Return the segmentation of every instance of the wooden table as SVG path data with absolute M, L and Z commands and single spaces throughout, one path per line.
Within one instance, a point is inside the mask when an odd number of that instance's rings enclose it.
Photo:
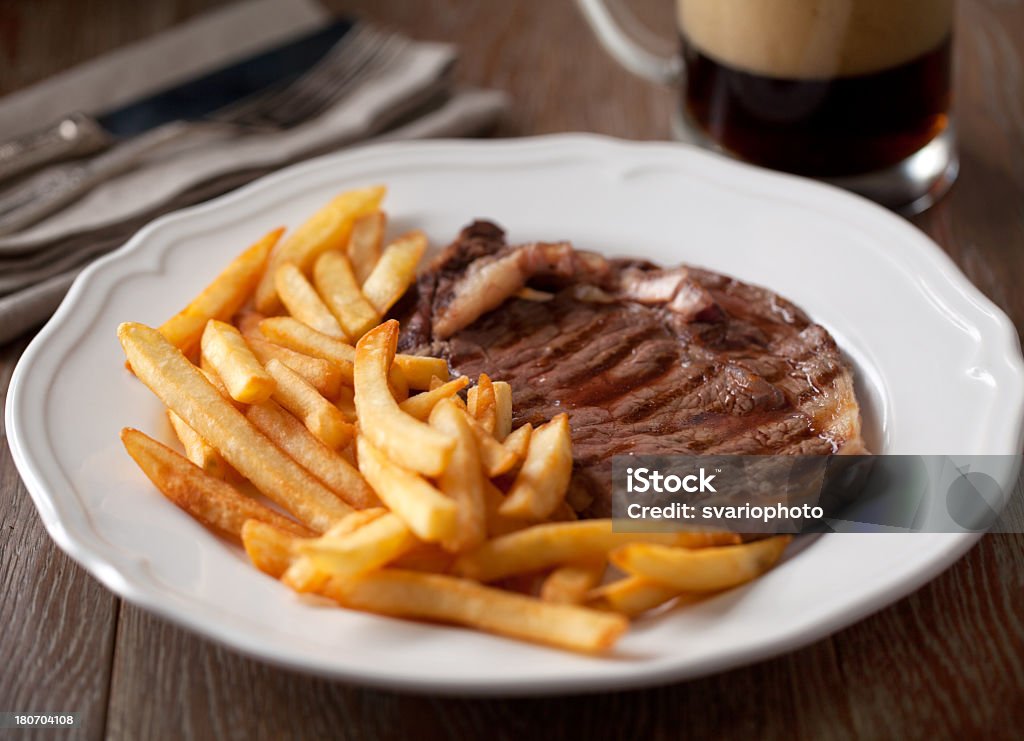
M 0 462 L 0 710 L 81 712 L 83 724 L 63 737 L 140 739 L 337 737 L 350 738 L 672 738 L 688 735 L 717 738 L 939 738 L 986 733 L 993 737 L 1019 737 L 1024 714 L 1024 535 L 987 536 L 962 560 L 920 591 L 854 626 L 787 656 L 696 681 L 650 690 L 533 700 L 442 699 L 369 690 L 302 676 L 250 660 L 179 629 L 116 598 L 54 547 L 39 521 L 4 445 Z M 672 94 L 629 77 L 602 54 L 568 0 L 379 0 L 337 0 L 335 9 L 376 19 L 421 38 L 450 40 L 462 46 L 461 81 L 504 89 L 515 99 L 514 112 L 501 133 L 513 135 L 582 130 L 638 139 L 668 138 Z M 1022 0 L 962 0 L 957 37 L 957 97 L 963 161 L 961 178 L 945 201 L 914 221 L 948 251 L 972 280 L 1011 316 L 1020 332 L 1024 324 L 1024 14 Z M 0 3 L 0 93 L 9 92 L 126 42 L 136 40 L 220 3 L 216 0 L 171 0 L 148 3 L 71 0 L 6 0 Z M 671 30 L 671 6 L 666 0 L 632 3 L 655 28 Z M 0 349 L 0 396 L 28 337 Z

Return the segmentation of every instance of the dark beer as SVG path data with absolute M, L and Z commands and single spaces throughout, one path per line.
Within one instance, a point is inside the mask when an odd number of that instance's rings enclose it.
M 764 166 L 809 176 L 826 177 L 847 176 L 876 171 L 903 161 L 944 131 L 949 123 L 951 43 L 948 35 L 933 49 L 893 67 L 864 74 L 819 78 L 794 78 L 763 75 L 730 66 L 704 52 L 683 33 L 685 72 L 683 103 L 687 119 L 716 144 L 740 158 Z

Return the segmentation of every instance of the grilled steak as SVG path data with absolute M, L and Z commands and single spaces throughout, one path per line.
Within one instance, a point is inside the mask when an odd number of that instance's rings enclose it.
M 644 261 L 605 258 L 559 242 L 507 246 L 502 230 L 490 222 L 474 222 L 431 265 L 393 313 L 402 323 L 401 350 L 445 356 L 454 372 L 475 377 L 481 372 L 513 384 L 515 423 L 540 423 L 567 411 L 572 429 L 575 463 L 569 502 L 586 516 L 608 516 L 611 505 L 611 458 L 623 454 L 818 454 L 866 452 L 860 434 L 860 416 L 850 373 L 829 333 L 791 303 L 768 290 L 687 265 L 665 269 Z M 553 293 L 548 301 L 516 297 L 524 286 Z

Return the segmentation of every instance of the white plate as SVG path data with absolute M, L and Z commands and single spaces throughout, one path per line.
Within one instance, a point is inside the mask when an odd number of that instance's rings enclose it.
M 571 135 L 519 140 L 387 144 L 320 159 L 273 175 L 224 198 L 159 219 L 82 275 L 53 319 L 32 343 L 15 372 L 6 413 L 13 456 L 49 532 L 61 547 L 118 595 L 212 638 L 271 662 L 361 683 L 436 692 L 530 694 L 632 687 L 682 679 L 761 659 L 819 639 L 907 594 L 951 564 L 977 539 L 970 535 L 832 535 L 800 541 L 779 567 L 754 583 L 693 607 L 639 621 L 610 659 L 578 656 L 455 628 L 404 622 L 308 604 L 248 565 L 242 552 L 209 534 L 158 494 L 121 449 L 117 432 L 129 424 L 170 440 L 159 402 L 124 371 L 114 328 L 124 319 L 158 324 L 195 294 L 235 253 L 273 226 L 296 224 L 341 189 L 376 182 L 387 183 L 394 230 L 423 227 L 436 245 L 446 243 L 473 217 L 489 217 L 508 227 L 511 240 L 569 238 L 582 247 L 671 263 L 686 260 L 771 287 L 797 302 L 831 330 L 856 363 L 874 449 L 892 453 L 1016 454 L 1021 450 L 1024 376 L 1017 336 L 1007 318 L 975 289 L 940 250 L 915 228 L 866 201 L 808 181 L 750 168 L 682 145 L 628 143 L 590 136 Z

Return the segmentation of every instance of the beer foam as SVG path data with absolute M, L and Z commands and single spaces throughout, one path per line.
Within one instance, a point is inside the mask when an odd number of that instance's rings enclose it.
M 937 47 L 952 30 L 953 0 L 677 0 L 680 31 L 689 42 L 715 61 L 740 70 L 767 76 L 802 79 L 824 79 L 873 73 L 908 62 Z

